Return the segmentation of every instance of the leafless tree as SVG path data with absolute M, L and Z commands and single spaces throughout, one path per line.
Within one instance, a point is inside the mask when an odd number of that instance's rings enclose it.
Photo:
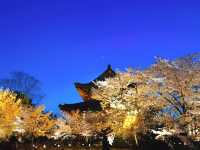
M 32 100 L 36 103 L 38 103 L 44 96 L 44 95 L 41 88 L 41 82 L 34 77 L 26 73 L 18 71 L 15 71 L 10 73 L 10 78 L 0 79 L 0 87 L 4 89 L 9 89 L 15 92 L 20 95 L 21 93 L 21 96 L 26 96 L 31 102 Z

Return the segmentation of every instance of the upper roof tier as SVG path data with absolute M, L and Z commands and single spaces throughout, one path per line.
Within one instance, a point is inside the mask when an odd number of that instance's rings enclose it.
M 97 88 L 95 84 L 93 83 L 99 81 L 103 81 L 107 78 L 111 78 L 115 76 L 116 75 L 115 71 L 112 70 L 111 65 L 108 65 L 107 69 L 100 75 L 95 79 L 92 81 L 88 83 L 81 83 L 75 82 L 75 86 L 78 91 L 80 95 L 83 99 L 85 101 L 92 99 L 92 91 L 91 93 L 92 89 L 91 91 L 92 88 Z

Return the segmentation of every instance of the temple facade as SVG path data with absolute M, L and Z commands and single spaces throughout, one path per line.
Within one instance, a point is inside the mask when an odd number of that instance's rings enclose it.
M 105 71 L 92 81 L 91 81 L 88 83 L 81 83 L 77 82 L 75 83 L 75 87 L 77 90 L 80 96 L 82 97 L 83 101 L 83 102 L 71 104 L 60 104 L 59 107 L 62 112 L 69 113 L 73 111 L 78 111 L 82 112 L 89 111 L 101 111 L 101 109 L 102 109 L 99 101 L 95 99 L 95 97 L 92 92 L 92 88 L 99 88 L 93 83 L 99 81 L 103 81 L 107 78 L 111 78 L 115 76 L 116 74 L 111 67 L 111 65 L 108 65 L 107 69 Z

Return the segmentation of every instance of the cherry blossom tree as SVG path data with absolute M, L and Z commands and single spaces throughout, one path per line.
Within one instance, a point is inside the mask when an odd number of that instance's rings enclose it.
M 149 68 L 142 70 L 136 70 L 130 69 L 125 72 L 118 72 L 115 78 L 109 78 L 104 81 L 99 81 L 95 83 L 98 88 L 93 89 L 94 97 L 99 100 L 104 110 L 109 110 L 114 113 L 109 115 L 113 117 L 118 112 L 122 117 L 117 117 L 115 121 L 118 123 L 118 128 L 120 128 L 122 133 L 135 135 L 144 133 L 159 126 L 174 131 L 173 134 L 180 137 L 181 133 L 186 134 L 188 138 L 197 139 L 199 138 L 199 128 L 198 124 L 200 111 L 199 109 L 200 79 L 200 63 L 199 54 L 197 53 L 171 61 L 166 59 L 156 58 L 156 62 Z M 129 132 L 124 132 L 125 129 Z M 114 125 L 114 123 L 110 125 Z

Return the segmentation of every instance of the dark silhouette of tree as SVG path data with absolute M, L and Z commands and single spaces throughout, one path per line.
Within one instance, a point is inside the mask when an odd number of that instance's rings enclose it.
M 15 92 L 19 96 L 26 97 L 26 101 L 23 102 L 26 104 L 31 104 L 32 102 L 37 103 L 44 97 L 44 95 L 41 88 L 41 82 L 34 77 L 26 73 L 19 71 L 15 71 L 10 73 L 10 78 L 0 79 L 0 87 L 4 89 L 10 89 L 10 90 Z

